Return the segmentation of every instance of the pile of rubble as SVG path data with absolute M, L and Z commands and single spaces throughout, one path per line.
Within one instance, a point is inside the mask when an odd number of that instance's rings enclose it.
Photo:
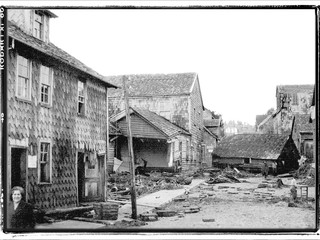
M 238 183 L 242 182 L 238 179 L 241 178 L 246 178 L 250 176 L 250 174 L 243 171 L 239 171 L 238 169 L 234 168 L 235 169 L 227 168 L 225 169 L 220 171 L 216 171 L 214 170 L 210 172 L 210 178 L 205 182 L 208 184 L 227 183 Z
M 313 167 L 312 163 L 304 162 L 294 174 L 294 177 L 299 179 L 300 180 L 299 183 L 300 184 L 311 186 L 315 186 L 316 178 L 315 168 Z
M 147 175 L 136 175 L 135 179 L 136 181 L 135 187 L 137 196 L 152 193 L 161 190 L 181 189 L 185 185 L 191 184 L 193 177 L 194 172 L 184 173 L 155 172 L 151 172 Z M 130 199 L 130 181 L 131 183 L 130 173 L 126 172 L 117 173 L 111 174 L 108 180 L 108 184 L 109 192 L 108 190 L 109 199 L 118 200 L 125 200 Z

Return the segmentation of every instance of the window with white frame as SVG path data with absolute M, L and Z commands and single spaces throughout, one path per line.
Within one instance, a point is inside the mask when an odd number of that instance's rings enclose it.
M 18 55 L 17 59 L 18 63 L 17 81 L 16 90 L 16 96 L 23 99 L 30 100 L 31 98 L 31 77 L 30 79 L 31 73 L 31 65 L 30 60 Z
M 38 11 L 35 11 L 34 18 L 34 37 L 35 37 L 42 40 L 43 38 L 44 27 L 42 26 L 44 26 L 43 21 L 44 21 L 44 17 L 42 13 Z
M 40 149 L 39 174 L 39 182 L 42 183 L 50 183 L 51 181 L 51 158 L 50 147 L 50 143 L 46 142 L 41 142 L 40 145 Z
M 78 83 L 78 114 L 80 115 L 84 115 L 85 113 L 85 84 L 84 82 L 79 80 Z
M 48 105 L 52 104 L 51 103 L 52 89 L 53 70 L 50 68 L 45 66 L 41 66 L 40 71 L 40 99 L 41 103 Z

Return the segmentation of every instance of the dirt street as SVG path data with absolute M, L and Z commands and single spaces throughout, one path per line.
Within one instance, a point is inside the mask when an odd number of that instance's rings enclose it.
M 299 200 L 294 207 L 289 207 L 290 197 L 290 186 L 285 186 L 278 188 L 273 187 L 265 188 L 256 188 L 264 179 L 261 177 L 242 179 L 247 182 L 235 183 L 203 184 L 191 190 L 186 201 L 173 201 L 162 208 L 168 210 L 177 210 L 177 215 L 170 217 L 159 217 L 157 221 L 149 222 L 140 228 L 152 228 L 156 229 L 163 228 L 177 229 L 181 228 L 186 229 L 193 229 L 207 228 L 211 230 L 227 228 L 254 229 L 252 228 L 267 229 L 310 229 L 315 228 L 315 187 L 309 187 L 309 201 Z M 186 213 L 186 210 L 191 208 L 195 208 L 200 207 L 200 211 L 193 213 Z M 298 190 L 298 198 L 300 195 L 300 190 Z

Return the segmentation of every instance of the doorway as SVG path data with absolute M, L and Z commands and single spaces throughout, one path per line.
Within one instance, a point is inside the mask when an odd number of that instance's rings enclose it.
M 25 189 L 25 192 L 27 193 L 27 188 L 26 190 L 27 182 L 27 159 L 26 161 L 27 153 L 27 149 L 23 148 L 11 148 L 11 188 L 15 186 L 19 186 Z M 26 199 L 27 194 L 26 193 L 25 196 Z M 27 201 L 27 199 L 22 200 Z
M 104 175 L 104 166 L 103 162 L 104 156 L 99 156 L 95 159 L 90 158 L 90 154 L 86 153 L 78 152 L 78 191 L 79 203 L 83 202 L 103 200 L 103 190 L 104 184 L 103 186 L 105 176 Z

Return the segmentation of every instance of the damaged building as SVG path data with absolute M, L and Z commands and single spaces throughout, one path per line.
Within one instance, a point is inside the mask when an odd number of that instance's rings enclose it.
M 8 91 L 8 156 L 6 160 L 7 188 L 7 197 L 12 186 L 22 186 L 26 191 L 25 200 L 42 209 L 51 209 L 77 206 L 80 202 L 103 199 L 104 195 L 104 164 L 106 157 L 108 132 L 108 128 L 105 121 L 108 117 L 107 92 L 115 86 L 109 83 L 100 75 L 49 41 L 50 19 L 57 16 L 49 10 L 16 10 L 8 10 L 8 21 L 7 25 L 8 35 L 7 83 Z
M 181 170 L 182 158 L 186 161 L 190 160 L 188 145 L 187 143 L 190 142 L 191 134 L 185 130 L 169 121 L 165 118 L 155 113 L 145 109 L 134 108 L 130 108 L 131 128 L 133 142 L 134 156 L 137 166 L 141 160 L 145 163 L 139 166 L 145 165 L 147 171 L 157 170 L 172 171 L 177 171 Z M 110 149 L 114 149 L 114 156 L 110 156 L 109 162 L 115 158 L 120 165 L 118 169 L 120 171 L 129 171 L 129 158 L 127 137 L 128 137 L 127 123 L 125 111 L 122 111 L 111 118 L 111 124 L 115 126 L 118 130 L 110 134 Z
M 203 110 L 204 110 L 199 81 L 197 73 L 179 73 L 177 74 L 143 74 L 137 75 L 115 76 L 105 77 L 107 81 L 119 86 L 123 86 L 123 78 L 126 78 L 126 83 L 130 107 L 149 110 L 165 118 L 174 124 L 185 130 L 191 134 L 190 140 L 187 139 L 185 145 L 182 145 L 183 151 L 181 163 L 182 169 L 187 169 L 194 166 L 201 166 L 203 159 L 204 150 L 206 147 L 203 142 Z M 123 97 L 123 89 L 111 90 L 109 96 L 110 116 L 119 113 L 125 109 Z
M 267 133 L 291 135 L 294 142 L 301 155 L 313 160 L 313 134 L 315 127 L 315 123 L 310 123 L 309 119 L 313 93 L 314 89 L 314 85 L 284 85 L 282 86 L 277 86 L 276 94 L 277 102 L 277 110 L 273 113 L 269 115 L 263 120 L 259 124 L 257 127 L 257 133 Z
M 271 167 L 272 163 L 277 163 L 277 172 L 279 173 L 293 170 L 298 168 L 298 160 L 300 157 L 299 152 L 295 145 L 291 136 L 276 134 L 237 134 L 235 135 L 227 136 L 218 144 L 212 155 L 213 161 L 213 166 L 223 168 L 227 167 L 227 166 L 259 172 L 260 171 L 264 161 Z

